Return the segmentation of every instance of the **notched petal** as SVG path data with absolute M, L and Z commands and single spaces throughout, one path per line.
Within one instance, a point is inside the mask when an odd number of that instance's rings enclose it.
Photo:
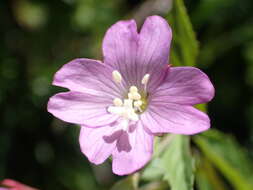
M 197 104 L 206 103 L 210 101 L 214 96 L 215 91 L 213 86 L 210 80 L 207 75 L 197 68 L 191 67 L 171 67 L 169 72 L 162 85 L 158 88 L 156 90 L 152 95 L 151 100 L 151 104 L 160 104 L 165 102 L 175 103 L 185 105 L 193 105 Z
M 114 150 L 112 154 L 113 156 L 113 162 L 112 166 L 113 168 L 113 172 L 118 175 L 125 175 L 130 174 L 140 169 L 141 168 L 151 159 L 153 151 L 153 135 L 146 132 L 140 122 L 138 122 L 136 127 L 134 131 L 131 132 L 133 133 L 128 133 L 128 140 L 126 140 L 126 136 L 122 136 L 123 138 L 119 140 L 122 141 L 126 144 L 120 144 L 120 149 L 118 148 Z M 131 150 L 130 148 L 131 145 Z
M 123 131 L 124 130 L 119 130 L 117 131 L 116 131 L 113 133 L 109 135 L 104 135 L 103 138 L 106 143 L 112 143 L 118 140 L 121 135 L 122 135 Z
M 123 151 L 128 152 L 132 149 L 132 148 L 129 141 L 129 135 L 126 131 L 122 130 L 118 130 L 111 134 L 106 136 L 107 135 L 103 136 L 104 141 L 107 143 L 112 143 L 116 142 L 116 147 L 119 152 Z
M 47 109 L 51 113 L 56 117 L 64 121 L 76 124 L 87 125 L 93 127 L 108 125 L 116 121 L 118 116 L 108 113 L 106 109 L 110 105 L 112 100 L 101 97 L 83 93 L 75 92 L 70 91 L 70 92 L 59 93 L 50 98 Z
M 90 162 L 91 162 L 95 164 L 100 164 L 104 162 L 112 153 L 116 146 L 116 141 L 112 141 L 110 140 L 109 142 L 105 140 L 104 136 L 110 136 L 111 134 L 115 134 L 116 136 L 115 130 L 117 130 L 118 129 L 113 127 L 107 126 L 105 126 L 97 128 L 91 128 L 83 126 L 82 125 L 79 138 L 80 148 L 84 155 L 86 155 Z M 116 134 L 120 136 L 120 132 Z M 114 138 L 118 139 L 119 138 L 115 136 Z
M 123 131 L 123 132 L 118 140 L 116 145 L 117 149 L 118 152 L 122 152 L 122 151 L 126 152 L 130 152 L 132 149 L 132 147 L 129 140 L 129 134 L 125 131 Z
M 144 124 L 153 134 L 162 133 L 171 133 L 178 134 L 191 135 L 199 133 L 204 131 L 210 128 L 210 120 L 208 116 L 204 113 L 191 106 L 183 105 L 168 103 L 162 103 L 164 104 L 150 106 L 148 111 L 144 113 L 141 117 L 141 119 Z
M 107 66 L 100 61 L 82 58 L 78 59 L 75 59 L 66 64 L 59 69 L 55 74 L 53 84 L 62 87 L 67 88 L 72 91 L 81 92 L 89 94 L 98 95 L 108 97 L 119 96 L 121 87 L 113 82 L 112 77 L 112 69 Z

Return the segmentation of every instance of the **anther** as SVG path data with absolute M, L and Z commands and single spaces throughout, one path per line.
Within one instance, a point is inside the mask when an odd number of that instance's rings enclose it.
M 115 70 L 112 72 L 112 74 L 113 80 L 117 83 L 121 83 L 122 79 L 122 76 L 119 71 Z
M 139 107 L 144 103 L 140 100 L 134 102 L 134 107 Z
M 129 90 L 130 92 L 131 93 L 138 92 L 138 88 L 135 86 L 131 86 Z
M 133 100 L 134 98 L 133 99 L 133 94 L 132 93 L 128 93 L 128 99 L 129 99 Z
M 123 107 L 121 107 L 109 106 L 107 110 L 110 114 L 111 113 L 115 114 L 120 115 L 124 114 L 124 110 L 125 111 Z
M 141 83 L 144 85 L 147 85 L 148 82 L 150 77 L 150 74 L 145 74 L 143 78 L 142 79 Z
M 133 100 L 131 99 L 124 99 L 124 106 L 130 108 L 132 108 L 133 102 Z
M 123 104 L 122 100 L 120 98 L 116 98 L 113 100 L 113 104 L 116 106 L 122 106 Z
M 140 100 L 141 99 L 141 95 L 137 92 L 131 93 L 132 95 L 132 99 L 135 100 Z

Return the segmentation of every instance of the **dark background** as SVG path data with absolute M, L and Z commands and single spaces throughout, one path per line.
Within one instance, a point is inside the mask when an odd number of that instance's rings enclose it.
M 82 57 L 101 59 L 101 42 L 108 27 L 117 21 L 134 17 L 141 22 L 146 15 L 156 14 L 165 15 L 169 8 L 165 6 L 141 0 L 14 0 L 0 0 L 0 123 L 0 179 L 9 178 L 15 179 L 32 186 L 47 190 L 83 190 L 104 189 L 112 184 L 117 178 L 111 174 L 110 164 L 107 163 L 98 167 L 91 166 L 85 157 L 80 153 L 78 141 L 79 128 L 56 119 L 46 111 L 48 98 L 57 92 L 65 90 L 51 85 L 53 75 L 58 68 L 72 59 Z M 197 65 L 209 75 L 216 88 L 216 97 L 209 105 L 209 114 L 211 118 L 213 127 L 235 136 L 241 145 L 253 156 L 252 150 L 253 144 L 253 99 L 252 95 L 253 77 L 253 0 L 187 0 L 185 2 L 200 45 L 200 53 L 197 60 Z

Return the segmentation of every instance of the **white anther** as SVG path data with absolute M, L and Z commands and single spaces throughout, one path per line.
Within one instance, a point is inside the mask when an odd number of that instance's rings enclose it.
M 138 88 L 135 86 L 131 86 L 129 90 L 130 92 L 131 93 L 138 92 Z
M 107 111 L 113 114 L 115 114 L 121 117 L 122 118 L 122 122 L 121 125 L 123 129 L 123 130 L 127 130 L 129 125 L 129 122 L 132 121 L 138 121 L 139 119 L 139 115 L 135 112 L 142 112 L 141 107 L 140 107 L 143 103 L 141 100 L 141 96 L 138 92 L 138 88 L 135 86 L 131 86 L 129 89 L 128 98 L 122 100 L 119 98 L 114 98 L 113 101 L 113 106 L 109 106 L 107 109 Z M 121 75 L 116 69 L 112 74 L 115 82 L 120 82 L 122 79 Z
M 124 114 L 125 110 L 125 108 L 123 107 L 109 106 L 107 110 L 109 112 L 113 114 L 122 115 Z
M 132 93 L 128 93 L 128 98 L 132 100 L 134 99 L 133 96 L 133 94 Z
M 144 103 L 140 100 L 134 102 L 134 107 L 139 107 Z
M 128 108 L 124 110 L 126 111 L 123 113 L 123 117 L 127 119 L 129 119 L 133 121 L 138 121 L 139 118 L 137 114 L 136 114 L 134 109 L 132 108 Z
M 122 100 L 120 98 L 116 98 L 113 100 L 113 104 L 116 106 L 122 106 L 123 104 Z
M 137 92 L 131 93 L 132 95 L 132 99 L 135 100 L 140 100 L 141 99 L 141 95 Z
M 131 99 L 124 99 L 124 106 L 128 108 L 132 108 L 133 104 L 133 100 Z
M 122 76 L 119 71 L 115 70 L 112 72 L 112 74 L 113 80 L 117 83 L 121 83 L 122 79 Z
M 148 82 L 150 77 L 150 74 L 145 74 L 143 78 L 142 79 L 141 83 L 144 85 L 147 85 Z

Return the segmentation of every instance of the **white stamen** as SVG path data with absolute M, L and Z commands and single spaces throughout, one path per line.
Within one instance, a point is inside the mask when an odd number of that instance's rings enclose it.
M 114 105 L 117 106 L 122 106 L 123 104 L 122 100 L 119 98 L 115 98 L 113 101 Z
M 150 74 L 145 74 L 141 82 L 143 85 L 147 85 L 148 82 L 150 77 Z
M 122 79 L 122 76 L 119 71 L 115 70 L 112 72 L 112 74 L 113 80 L 117 83 L 121 83 Z
M 135 93 L 131 93 L 134 100 L 140 100 L 141 99 L 141 95 L 137 92 L 133 92 Z
M 138 119 L 138 115 L 136 114 L 134 109 L 130 108 L 125 108 L 124 111 L 121 116 L 126 119 L 131 119 L 129 120 L 137 121 Z
M 139 107 L 144 103 L 140 100 L 134 102 L 134 107 Z
M 132 100 L 134 99 L 133 96 L 133 94 L 132 93 L 128 93 L 128 98 Z
M 125 108 L 123 107 L 109 106 L 107 110 L 109 112 L 113 114 L 122 115 L 123 115 L 123 114 L 125 110 Z
M 132 108 L 133 102 L 133 100 L 131 99 L 124 99 L 124 106 L 128 108 Z
M 131 86 L 129 90 L 130 92 L 131 93 L 138 92 L 138 88 L 135 86 Z
M 121 125 L 123 130 L 128 130 L 129 123 L 131 122 L 135 122 L 139 120 L 139 114 L 143 112 L 141 107 L 143 104 L 142 97 L 140 93 L 138 92 L 138 88 L 135 86 L 130 86 L 128 94 L 128 96 L 126 99 L 114 98 L 113 101 L 113 105 L 108 107 L 106 110 L 112 114 L 115 114 L 121 117 Z M 113 79 L 115 82 L 120 83 L 122 79 L 122 77 L 118 70 L 114 70 L 112 73 Z M 145 85 L 144 90 L 149 79 L 149 74 L 146 74 L 143 78 L 142 83 Z

